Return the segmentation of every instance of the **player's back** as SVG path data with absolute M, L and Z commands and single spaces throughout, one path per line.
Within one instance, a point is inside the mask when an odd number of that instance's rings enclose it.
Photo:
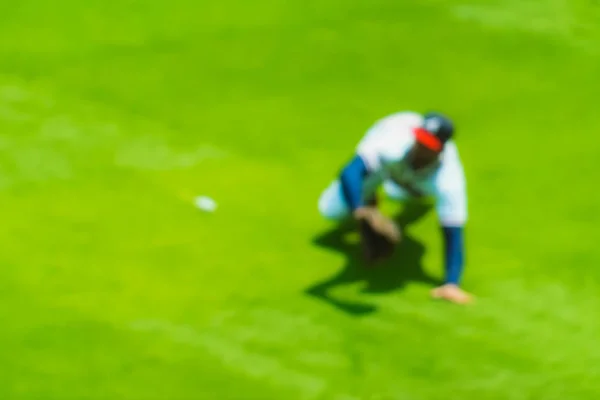
M 380 163 L 385 160 L 389 161 L 401 159 L 406 151 L 408 151 L 414 142 L 413 130 L 422 124 L 423 116 L 415 112 L 405 111 L 389 115 L 375 122 L 357 145 L 357 152 L 372 170 L 376 170 L 380 167 Z

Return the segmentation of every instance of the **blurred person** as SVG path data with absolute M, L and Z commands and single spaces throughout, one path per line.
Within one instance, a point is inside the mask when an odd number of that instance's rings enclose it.
M 444 259 L 445 273 L 444 284 L 432 290 L 432 298 L 442 299 L 459 304 L 466 304 L 472 300 L 472 296 L 460 287 L 464 261 L 464 227 L 467 221 L 467 205 L 466 180 L 457 147 L 453 140 L 455 130 L 453 122 L 443 114 L 436 112 L 421 113 L 404 111 L 389 115 L 378 121 L 371 127 L 357 145 L 355 154 L 342 169 L 338 177 L 322 193 L 318 202 L 318 209 L 324 218 L 340 222 L 352 218 L 357 221 L 364 255 L 369 264 L 388 259 L 402 235 L 399 227 L 389 218 L 383 215 L 378 208 L 377 192 L 381 186 L 387 197 L 400 202 L 412 199 L 433 198 L 444 241 Z

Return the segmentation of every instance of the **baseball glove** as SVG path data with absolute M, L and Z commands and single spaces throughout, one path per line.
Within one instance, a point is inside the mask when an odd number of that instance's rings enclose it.
M 364 217 L 359 219 L 359 226 L 360 238 L 364 259 L 369 264 L 374 264 L 387 259 L 392 256 L 396 245 L 400 239 L 401 234 L 399 228 L 390 220 L 386 218 L 377 211 L 373 211 Z

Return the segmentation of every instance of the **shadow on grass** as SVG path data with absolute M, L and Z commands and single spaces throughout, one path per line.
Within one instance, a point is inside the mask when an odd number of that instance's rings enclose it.
M 362 259 L 360 245 L 347 239 L 350 234 L 357 229 L 351 221 L 343 223 L 316 237 L 313 241 L 316 246 L 343 253 L 347 258 L 346 262 L 342 269 L 335 275 L 306 289 L 305 293 L 330 304 L 342 311 L 352 315 L 359 316 L 372 313 L 378 309 L 372 304 L 344 301 L 336 299 L 330 295 L 329 291 L 337 287 L 365 281 L 366 285 L 362 293 L 388 293 L 402 288 L 409 282 L 420 282 L 432 285 L 439 285 L 440 281 L 426 274 L 422 267 L 422 258 L 425 253 L 425 246 L 405 231 L 407 227 L 416 222 L 430 210 L 430 205 L 417 202 L 406 204 L 401 214 L 395 218 L 402 229 L 403 238 L 391 258 L 384 262 L 372 267 L 365 265 Z

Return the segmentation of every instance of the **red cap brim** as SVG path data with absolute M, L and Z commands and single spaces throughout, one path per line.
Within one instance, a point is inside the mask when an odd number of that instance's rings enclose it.
M 415 128 L 413 131 L 417 142 L 430 149 L 431 150 L 438 152 L 442 150 L 443 145 L 439 138 L 423 128 Z

